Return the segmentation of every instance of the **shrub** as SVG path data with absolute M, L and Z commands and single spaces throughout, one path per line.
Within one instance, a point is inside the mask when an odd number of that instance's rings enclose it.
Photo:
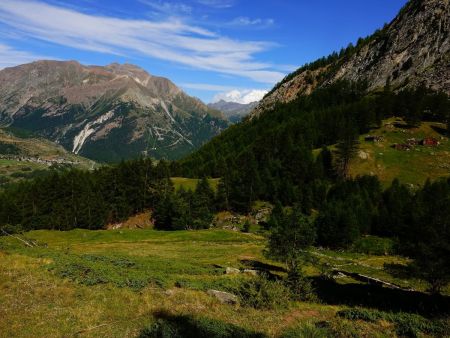
M 247 219 L 243 225 L 243 229 L 241 230 L 245 233 L 248 233 L 250 231 L 250 227 L 251 225 L 249 220 Z
M 401 336 L 416 337 L 421 333 L 433 335 L 440 335 L 444 334 L 450 330 L 450 324 L 443 320 L 429 320 L 415 314 L 401 313 L 390 313 L 373 310 L 356 308 L 352 309 L 342 310 L 337 313 L 337 317 L 340 317 L 351 320 L 360 320 L 370 322 L 376 322 L 380 320 L 384 320 L 393 323 L 395 326 L 397 334 Z
M 49 269 L 55 272 L 59 277 L 66 278 L 81 284 L 89 286 L 100 284 L 112 283 L 118 287 L 127 287 L 136 291 L 140 290 L 152 282 L 157 284 L 162 282 L 149 275 L 142 265 L 125 257 L 115 256 L 98 256 L 89 254 L 87 255 L 67 255 L 59 256 L 55 262 L 49 266 Z
M 285 284 L 290 290 L 292 299 L 296 300 L 309 301 L 316 301 L 317 299 L 314 288 L 310 279 L 306 278 L 300 270 L 293 270 L 288 272 L 288 275 Z
M 394 246 L 392 239 L 386 238 L 382 238 L 374 236 L 367 236 L 362 238 L 361 238 L 354 243 L 351 248 L 354 252 L 367 254 L 374 255 L 386 255 L 395 253 L 393 248 Z
M 19 225 L 4 224 L 6 225 L 0 225 L 0 236 L 4 236 L 8 234 L 16 234 L 21 233 L 23 232 L 23 228 Z
M 220 321 L 207 318 L 196 318 L 192 316 L 181 315 L 173 316 L 163 314 L 153 325 L 143 330 L 139 336 L 139 338 L 151 338 L 155 337 L 162 338 L 229 338 L 233 337 L 254 338 L 260 338 L 265 337 L 263 334 L 250 331 L 234 325 Z
M 290 292 L 281 282 L 277 281 L 273 282 L 268 280 L 262 276 L 260 276 L 242 283 L 238 291 L 238 294 L 242 304 L 248 306 L 258 309 L 269 309 L 285 307 L 289 301 Z

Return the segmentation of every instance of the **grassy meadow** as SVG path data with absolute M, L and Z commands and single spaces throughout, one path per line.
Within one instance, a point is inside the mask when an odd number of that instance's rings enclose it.
M 275 275 L 284 273 L 280 264 L 266 259 L 262 254 L 266 239 L 260 235 L 221 230 L 163 232 L 152 230 L 105 230 L 99 231 L 75 230 L 64 232 L 40 230 L 26 233 L 22 237 L 37 243 L 37 247 L 28 247 L 16 238 L 0 236 L 0 337 L 67 337 L 72 336 L 95 337 L 137 337 L 163 314 L 179 319 L 187 316 L 233 326 L 268 337 L 298 336 L 298 332 L 315 331 L 315 325 L 327 325 L 329 331 L 342 336 L 390 337 L 396 334 L 395 324 L 384 320 L 374 321 L 353 320 L 337 317 L 338 312 L 356 305 L 383 310 L 384 305 L 377 302 L 395 291 L 384 288 L 369 290 L 367 285 L 346 276 L 319 287 L 319 299 L 315 302 L 290 302 L 287 307 L 271 309 L 257 309 L 237 304 L 233 305 L 223 304 L 205 292 L 210 289 L 235 292 L 243 281 L 254 278 L 247 274 L 224 274 L 226 267 L 243 268 L 260 265 L 265 266 Z M 312 253 L 317 260 L 315 264 L 307 267 L 306 272 L 311 277 L 317 277 L 324 266 L 333 266 L 345 271 L 363 273 L 422 291 L 427 287 L 418 281 L 396 276 L 387 266 L 403 266 L 407 261 L 403 258 L 384 253 L 379 255 L 353 252 L 338 252 L 315 249 Z M 421 292 L 409 293 L 402 291 L 401 297 L 414 299 L 427 296 Z M 349 301 L 345 293 L 355 295 L 355 301 Z M 398 311 L 406 311 L 400 303 Z
M 172 177 L 171 179 L 173 184 L 176 190 L 182 188 L 186 190 L 190 190 L 194 191 L 200 179 L 193 178 L 177 177 Z M 220 179 L 216 178 L 215 178 L 212 178 L 208 179 L 210 185 L 216 192 L 218 185 Z
M 391 183 L 394 178 L 398 178 L 402 183 L 411 184 L 416 186 L 424 184 L 427 179 L 433 180 L 450 175 L 450 142 L 445 135 L 445 124 L 434 122 L 423 122 L 418 128 L 408 128 L 402 119 L 391 118 L 391 119 L 383 121 L 382 127 L 360 137 L 360 153 L 363 156 L 356 156 L 351 166 L 351 174 L 354 176 L 366 174 L 377 175 L 382 183 L 387 186 Z M 417 141 L 426 137 L 433 137 L 441 143 L 435 147 L 416 145 L 410 151 L 398 150 L 391 147 L 394 143 L 405 144 L 407 139 L 415 138 Z M 368 135 L 381 136 L 385 139 L 380 142 L 367 142 L 364 138 Z

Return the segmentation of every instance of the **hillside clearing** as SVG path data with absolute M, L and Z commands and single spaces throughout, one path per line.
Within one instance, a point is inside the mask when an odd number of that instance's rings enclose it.
M 201 180 L 199 179 L 194 178 L 176 177 L 172 177 L 171 180 L 176 190 L 182 188 L 186 190 L 195 190 L 197 183 Z M 217 191 L 217 187 L 220 179 L 216 178 L 212 178 L 208 179 L 209 182 L 211 187 L 216 191 Z

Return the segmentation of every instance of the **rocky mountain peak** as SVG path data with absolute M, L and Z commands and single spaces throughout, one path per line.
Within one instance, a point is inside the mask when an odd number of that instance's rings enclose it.
M 272 90 L 260 103 L 252 113 L 252 117 L 257 116 L 263 112 L 272 109 L 276 103 L 289 102 L 301 95 L 307 95 L 317 87 L 327 85 L 341 79 L 353 81 L 367 81 L 370 90 L 375 90 L 384 86 L 389 83 L 395 91 L 407 87 L 424 85 L 433 89 L 450 93 L 450 5 L 449 0 L 412 0 L 406 4 L 397 16 L 386 26 L 369 37 L 359 40 L 356 46 L 352 46 L 340 53 L 330 56 L 326 61 L 305 66 L 289 75 Z
M 200 101 L 187 95 L 167 78 L 153 76 L 143 69 L 135 65 L 114 63 L 106 66 L 86 66 L 74 61 L 57 61 L 44 60 L 9 68 L 0 71 L 0 126 L 11 126 L 30 130 L 59 143 L 69 150 L 97 160 L 112 160 L 135 157 L 141 154 L 157 157 L 178 157 L 200 145 L 226 127 L 226 123 L 218 112 L 209 108 Z

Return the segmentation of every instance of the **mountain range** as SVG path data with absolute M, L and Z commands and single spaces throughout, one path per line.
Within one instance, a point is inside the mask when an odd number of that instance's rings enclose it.
M 198 99 L 191 97 L 186 94 L 168 79 L 151 75 L 135 65 L 114 63 L 106 66 L 85 66 L 75 61 L 38 61 L 32 63 L 4 69 L 0 73 L 0 126 L 30 131 L 55 142 L 72 152 L 98 161 L 109 162 L 138 157 L 143 155 L 155 158 L 175 159 L 187 154 L 221 132 L 228 125 L 221 113 L 208 107 Z
M 231 102 L 223 100 L 213 103 L 208 104 L 208 107 L 219 111 L 223 113 L 223 114 L 231 123 L 235 123 L 239 122 L 246 116 L 258 105 L 258 101 L 253 102 L 246 104 L 235 102 Z
M 27 130 L 57 143 L 72 152 L 97 161 L 110 162 L 142 156 L 157 158 L 178 159 L 186 156 L 226 129 L 230 123 L 238 122 L 248 114 L 251 120 L 271 111 L 278 105 L 293 102 L 300 97 L 311 94 L 318 88 L 325 88 L 342 80 L 367 84 L 367 92 L 377 92 L 387 86 L 395 92 L 408 88 L 415 88 L 421 85 L 450 94 L 450 3 L 445 0 L 412 0 L 406 4 L 394 20 L 368 37 L 359 39 L 357 43 L 302 67 L 288 75 L 269 92 L 259 103 L 255 102 L 245 105 L 233 102 L 221 101 L 207 105 L 185 93 L 168 79 L 151 75 L 135 65 L 114 63 L 106 66 L 85 66 L 75 61 L 40 61 L 0 70 L 0 127 L 10 127 Z

